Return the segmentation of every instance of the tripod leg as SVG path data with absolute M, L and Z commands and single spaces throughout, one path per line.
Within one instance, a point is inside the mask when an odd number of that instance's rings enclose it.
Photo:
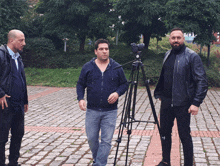
M 125 166 L 127 166 L 128 162 L 128 156 L 129 150 L 130 138 L 132 131 L 132 124 L 134 119 L 135 109 L 136 102 L 137 90 L 138 81 L 139 71 L 139 66 L 135 65 L 133 67 L 136 72 L 134 74 L 134 78 L 133 76 L 134 81 L 132 83 L 132 90 L 134 86 L 133 102 L 132 100 L 133 104 L 132 109 L 131 111 L 131 106 L 132 95 L 132 91 L 130 91 L 130 95 L 131 95 L 129 99 L 130 100 L 129 102 L 128 117 L 127 132 L 128 136 L 127 145 L 126 157 Z M 132 115 L 130 115 L 131 112 L 132 111 Z
M 125 99 L 123 108 L 121 120 L 120 125 L 118 136 L 117 143 L 118 143 L 115 156 L 114 163 L 113 165 L 115 166 L 116 164 L 117 157 L 119 146 L 119 145 L 121 142 L 122 137 L 124 128 L 128 122 L 127 122 L 130 117 L 131 100 L 132 96 L 133 88 L 133 80 L 132 82 L 133 78 L 134 71 L 133 68 L 130 76 L 131 80 L 129 84 L 131 84 L 129 89 L 127 90 Z
M 153 102 L 152 96 L 151 93 L 148 82 L 146 79 L 145 71 L 144 70 L 143 65 L 141 65 L 142 72 L 143 76 L 143 79 L 145 86 L 146 87 L 149 99 L 152 110 L 153 116 L 154 116 L 155 124 L 157 125 L 160 136 L 161 139 L 161 135 L 160 128 L 157 116 Z
M 121 142 L 123 131 L 124 127 L 126 124 L 125 117 L 127 116 L 126 113 L 126 108 L 125 107 L 127 99 L 128 92 L 127 90 L 125 100 L 123 108 L 121 120 L 119 130 L 118 137 L 116 142 L 118 143 L 115 156 L 114 163 L 113 165 L 115 166 L 116 164 L 117 157 L 119 146 L 119 145 Z
M 132 129 L 132 120 L 129 118 L 128 120 L 127 131 L 128 136 L 127 145 L 126 157 L 125 166 L 127 166 L 128 160 L 129 144 L 130 142 L 130 137 Z
M 137 89 L 138 84 L 139 72 L 139 66 L 137 66 L 136 69 L 137 71 L 135 77 L 136 77 L 136 81 L 134 81 L 134 92 L 133 101 L 132 116 L 132 117 L 130 118 L 135 119 L 134 116 L 135 118 L 135 109 L 136 103 Z

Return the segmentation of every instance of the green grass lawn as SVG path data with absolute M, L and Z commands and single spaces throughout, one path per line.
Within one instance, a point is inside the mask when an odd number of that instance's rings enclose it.
M 63 69 L 44 69 L 30 68 L 26 68 L 25 70 L 27 82 L 27 85 L 38 86 L 42 86 L 61 87 L 76 87 L 77 82 L 81 71 L 81 68 L 75 69 L 71 68 Z M 130 72 L 130 70 L 126 70 L 125 73 L 126 77 L 129 78 Z
M 30 68 L 26 68 L 25 71 L 26 73 L 27 85 L 34 85 L 44 86 L 63 87 L 75 87 L 77 83 L 79 75 L 80 75 L 81 68 L 75 69 L 71 68 L 63 69 L 44 69 Z

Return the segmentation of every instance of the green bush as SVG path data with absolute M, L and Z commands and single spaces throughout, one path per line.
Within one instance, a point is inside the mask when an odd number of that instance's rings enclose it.
M 78 68 L 83 66 L 83 64 L 84 64 L 90 60 L 94 57 L 95 57 L 95 54 L 93 53 L 81 54 L 78 52 L 67 52 L 59 51 L 56 56 L 55 56 L 49 60 L 50 66 L 50 68 Z
M 60 68 L 67 69 L 69 68 L 74 69 L 81 68 L 83 65 L 94 57 L 95 57 L 93 45 L 89 45 L 85 47 L 86 49 L 84 53 L 79 53 L 78 46 L 69 43 L 67 48 L 67 52 L 63 52 L 63 48 L 59 50 L 55 50 L 55 48 L 51 40 L 44 38 L 36 38 L 32 39 L 26 39 L 27 46 L 25 47 L 23 55 L 22 55 L 25 67 L 46 68 Z M 166 38 L 159 42 L 158 48 L 156 39 L 152 39 L 149 46 L 149 50 L 143 50 L 141 55 L 141 59 L 144 65 L 144 68 L 147 79 L 149 79 L 151 85 L 155 85 L 157 82 L 162 68 L 162 64 L 165 52 L 170 48 L 169 42 Z M 131 46 L 127 46 L 123 44 L 115 45 L 111 42 L 110 49 L 110 57 L 122 65 L 128 79 L 131 72 L 132 65 L 132 61 L 137 60 L 134 54 L 131 50 Z M 220 52 L 215 50 L 210 56 L 210 67 L 208 68 L 205 66 L 207 61 L 207 57 L 202 54 L 200 56 L 203 62 L 207 75 L 209 87 L 220 87 Z M 187 44 L 187 45 L 198 53 L 199 53 L 200 49 L 197 45 Z M 140 77 L 139 84 L 143 86 L 141 70 L 140 71 Z M 217 47 L 214 49 L 218 49 Z
M 153 85 L 157 83 L 159 77 L 161 72 L 163 59 L 164 57 L 164 53 L 156 54 L 152 51 L 150 50 L 148 50 L 146 57 L 143 63 L 144 63 L 144 67 L 146 76 L 149 81 L 150 81 L 149 84 Z
M 127 62 L 130 62 L 132 61 L 135 60 L 135 56 L 132 52 L 131 49 L 126 46 L 120 45 L 111 45 L 110 48 L 110 57 L 120 64 L 124 66 L 122 67 L 127 69 L 131 67 L 133 65 L 130 63 Z M 126 63 L 128 63 L 129 64 L 123 65 Z
M 23 60 L 26 67 L 36 67 L 41 68 L 50 67 L 49 63 L 50 57 L 52 60 L 56 53 L 57 52 L 51 40 L 43 37 L 41 38 L 30 38 L 26 39 L 26 43 L 27 43 L 24 49 L 23 55 Z
M 116 46 L 116 45 L 110 47 L 110 57 L 114 59 L 117 62 L 122 65 L 123 65 L 124 70 L 125 69 L 131 69 L 132 67 L 132 62 L 136 60 L 136 54 L 133 53 L 131 48 L 132 48 L 131 46 L 129 47 L 125 45 L 120 45 Z M 142 63 L 149 55 L 147 54 L 149 54 L 149 50 L 147 50 L 143 49 L 141 55 L 140 53 Z M 125 64 L 127 65 L 124 65 Z
M 220 66 L 220 58 L 217 57 L 212 55 L 210 57 L 210 64 L 209 68 L 206 66 L 207 62 L 207 57 L 202 54 L 199 54 L 203 62 L 205 70 L 206 70 L 207 80 L 208 78 L 208 83 L 209 87 L 220 87 L 220 70 L 219 72 Z
M 220 87 L 220 73 L 215 71 L 216 70 L 211 69 L 207 69 L 206 67 L 206 71 L 208 82 L 209 87 Z
M 41 37 L 43 38 L 30 38 L 26 40 L 27 45 L 25 46 L 24 51 L 22 55 L 25 67 L 47 68 L 53 68 L 51 69 L 60 68 L 76 68 L 80 67 L 85 63 L 90 60 L 95 56 L 94 52 L 90 51 L 90 52 L 86 51 L 85 53 L 79 53 L 78 51 L 78 47 L 76 50 L 74 45 L 74 49 L 67 49 L 67 53 L 62 50 L 64 49 L 56 50 L 55 47 L 50 39 L 45 38 Z
M 158 44 L 156 38 L 151 38 L 150 43 L 148 48 L 150 49 L 148 50 L 151 50 L 158 54 L 160 53 L 164 53 L 170 49 L 170 45 L 168 37 L 164 37 L 162 41 L 158 41 Z
M 47 38 L 42 37 L 40 38 L 28 38 L 26 41 L 27 45 L 25 47 L 26 50 L 33 51 L 35 54 L 32 56 L 46 57 L 50 57 L 55 55 L 54 53 L 56 50 L 54 46 L 52 41 L 51 40 Z

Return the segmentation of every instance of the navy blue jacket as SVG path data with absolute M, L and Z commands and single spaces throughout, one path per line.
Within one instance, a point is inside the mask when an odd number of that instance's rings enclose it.
M 190 49 L 186 47 L 184 51 L 179 54 L 176 55 L 176 59 L 174 65 L 173 75 L 172 96 L 172 102 L 173 106 L 184 106 L 190 104 L 192 104 L 198 106 L 202 103 L 204 98 L 205 98 L 208 88 L 208 82 L 207 84 L 206 74 L 201 59 L 197 53 Z M 162 71 L 158 82 L 158 83 L 154 92 L 154 94 L 155 98 L 159 98 L 163 97 L 163 78 L 162 74 L 163 72 Z M 166 61 L 172 50 L 168 50 L 170 51 L 166 52 L 165 57 L 163 63 Z
M 6 94 L 10 96 L 13 94 L 11 94 L 12 80 L 12 73 L 13 69 L 12 58 L 7 49 L 7 47 L 6 45 L 2 45 L 0 48 L 0 98 L 1 98 Z M 24 84 L 25 89 L 24 94 L 24 99 L 23 103 L 26 104 L 28 104 L 28 97 L 27 92 L 26 79 L 24 70 L 24 66 L 20 57 L 17 59 L 20 64 L 21 70 L 21 74 L 24 81 L 25 86 Z
M 117 105 L 118 101 L 117 101 L 113 104 L 109 104 L 107 100 L 110 94 L 114 92 L 117 92 L 120 96 L 125 93 L 125 92 L 128 88 L 128 83 L 123 71 L 122 67 L 115 69 L 113 68 L 120 66 L 117 62 L 110 58 L 110 61 L 105 71 L 102 73 L 98 67 L 95 63 L 95 58 L 93 58 L 93 59 L 85 64 L 82 69 L 77 84 L 77 97 L 78 101 L 84 99 L 85 89 L 86 87 L 87 89 L 87 108 L 99 111 L 108 111 L 112 110 L 117 109 Z

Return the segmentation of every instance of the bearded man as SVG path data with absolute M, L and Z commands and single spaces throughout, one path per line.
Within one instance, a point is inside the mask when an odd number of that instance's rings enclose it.
M 171 138 L 172 128 L 174 123 L 174 119 L 177 118 L 177 123 L 179 135 L 183 146 L 184 158 L 184 166 L 193 166 L 193 145 L 192 138 L 190 134 L 190 121 L 191 115 L 198 115 L 199 107 L 206 95 L 208 88 L 207 80 L 205 71 L 201 59 L 197 53 L 190 49 L 185 46 L 184 41 L 185 41 L 184 34 L 181 28 L 175 28 L 171 30 L 169 39 L 172 49 L 166 52 L 160 77 L 154 93 L 155 99 L 159 98 L 161 100 L 160 117 L 160 121 L 162 149 L 162 155 L 163 159 L 157 166 L 170 166 Z

